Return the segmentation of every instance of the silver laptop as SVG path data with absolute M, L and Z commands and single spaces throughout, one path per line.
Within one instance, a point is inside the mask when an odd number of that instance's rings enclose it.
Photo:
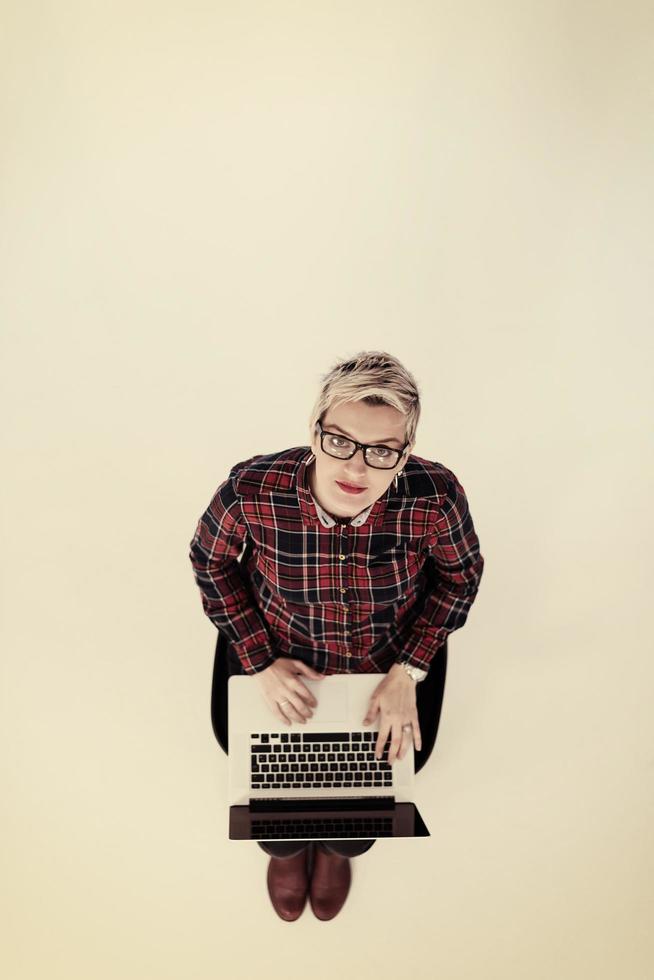
M 259 686 L 251 676 L 234 674 L 228 680 L 228 786 L 230 813 L 229 838 L 236 840 L 341 839 L 430 836 L 413 800 L 414 778 L 414 754 L 412 744 L 403 759 L 388 764 L 388 741 L 380 761 L 374 757 L 379 725 L 362 726 L 372 692 L 386 675 L 381 673 L 327 675 L 321 680 L 301 679 L 319 701 L 307 723 L 295 722 L 288 726 L 276 719 L 264 701 Z

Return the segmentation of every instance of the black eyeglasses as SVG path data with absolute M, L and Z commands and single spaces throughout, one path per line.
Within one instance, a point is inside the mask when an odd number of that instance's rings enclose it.
M 358 450 L 362 450 L 365 463 L 373 468 L 390 469 L 395 467 L 409 444 L 407 441 L 400 451 L 381 445 L 368 445 L 359 443 L 336 433 L 329 432 L 323 429 L 322 424 L 318 421 L 322 451 L 335 458 L 346 459 L 352 458 Z M 327 441 L 325 445 L 325 437 L 327 437 Z

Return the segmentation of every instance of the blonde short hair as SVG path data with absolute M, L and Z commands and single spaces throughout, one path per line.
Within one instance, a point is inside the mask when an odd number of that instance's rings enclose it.
M 322 387 L 311 413 L 309 426 L 312 439 L 318 422 L 322 420 L 328 409 L 346 402 L 362 401 L 370 405 L 390 405 L 406 416 L 405 441 L 413 444 L 421 411 L 419 390 L 414 377 L 401 363 L 398 359 L 384 351 L 363 351 L 350 358 L 337 362 L 322 378 Z

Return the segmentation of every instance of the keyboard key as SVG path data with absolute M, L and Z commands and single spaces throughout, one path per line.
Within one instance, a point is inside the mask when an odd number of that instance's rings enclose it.
M 303 733 L 303 737 L 304 743 L 311 742 L 319 742 L 323 743 L 339 741 L 345 741 L 349 742 L 349 733 L 324 733 L 320 734 L 308 733 Z

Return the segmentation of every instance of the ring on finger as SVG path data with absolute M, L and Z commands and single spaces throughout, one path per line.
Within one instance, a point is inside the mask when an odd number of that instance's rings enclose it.
M 290 720 L 293 721 L 298 720 L 303 722 L 307 721 L 301 713 L 289 699 L 284 699 L 280 702 L 278 702 L 280 708 L 287 712 L 292 711 L 293 715 Z

